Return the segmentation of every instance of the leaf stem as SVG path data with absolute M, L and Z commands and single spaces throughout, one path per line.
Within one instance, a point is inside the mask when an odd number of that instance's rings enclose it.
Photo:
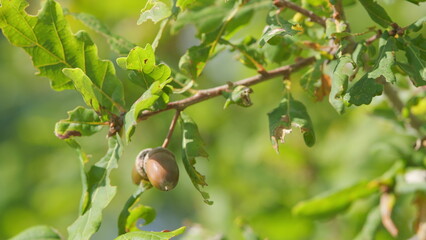
M 180 113 L 181 112 L 180 110 L 176 110 L 175 114 L 171 122 L 168 133 L 162 145 L 163 148 L 167 148 L 168 145 L 172 136 L 178 119 L 179 119 Z
M 208 89 L 200 90 L 194 95 L 190 97 L 180 100 L 168 103 L 166 107 L 162 109 L 153 111 L 143 111 L 138 118 L 138 122 L 146 119 L 161 112 L 173 109 L 182 110 L 189 106 L 221 95 L 223 91 L 227 91 L 229 87 L 228 83 L 223 85 L 219 86 Z M 293 64 L 280 67 L 269 71 L 265 71 L 264 73 L 232 83 L 234 87 L 240 85 L 249 86 L 254 85 L 265 81 L 281 75 L 288 75 L 298 70 L 315 62 L 317 58 L 313 57 L 311 57 L 300 60 Z
M 283 8 L 285 7 L 289 8 L 306 16 L 310 18 L 312 21 L 317 23 L 324 27 L 326 27 L 325 19 L 317 15 L 313 12 L 302 7 L 287 0 L 274 0 L 274 5 L 279 8 Z

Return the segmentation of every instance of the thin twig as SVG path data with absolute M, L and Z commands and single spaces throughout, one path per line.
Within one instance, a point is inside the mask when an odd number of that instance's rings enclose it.
M 337 21 L 341 21 L 345 22 L 346 26 L 347 26 L 346 29 L 347 32 L 350 32 L 350 27 L 348 23 L 347 21 L 346 23 L 346 19 L 344 11 L 342 4 L 342 0 L 337 0 L 335 4 L 333 6 L 332 4 L 333 14 L 333 18 Z
M 274 5 L 279 8 L 282 8 L 286 7 L 298 12 L 310 18 L 312 21 L 317 23 L 324 27 L 326 26 L 325 19 L 317 15 L 313 12 L 302 7 L 287 0 L 274 0 Z
M 177 121 L 179 118 L 180 114 L 180 110 L 176 110 L 175 114 L 171 122 L 168 133 L 162 145 L 163 148 L 167 148 L 168 145 L 173 134 L 175 126 L 176 126 Z
M 182 110 L 189 106 L 221 95 L 223 91 L 227 91 L 229 88 L 229 84 L 225 84 L 220 86 L 208 89 L 200 90 L 194 95 L 190 97 L 180 100 L 168 103 L 166 107 L 162 109 L 153 111 L 144 111 L 139 115 L 138 120 L 139 121 L 145 120 L 149 117 L 168 110 L 174 109 L 178 110 Z M 231 85 L 235 86 L 242 85 L 246 86 L 250 86 L 273 78 L 285 74 L 289 74 L 298 70 L 315 62 L 317 58 L 313 57 L 309 57 L 301 60 L 293 64 L 280 67 L 273 70 L 264 72 L 260 75 L 258 75 L 235 82 Z
M 366 40 L 366 44 L 367 46 L 372 44 L 375 41 L 381 37 L 382 33 L 383 32 L 379 29 L 376 34 Z

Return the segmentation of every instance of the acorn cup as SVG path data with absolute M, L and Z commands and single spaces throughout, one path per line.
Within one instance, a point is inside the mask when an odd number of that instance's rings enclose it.
M 138 155 L 135 161 L 134 167 L 132 171 L 132 179 L 135 184 L 139 185 L 142 180 L 148 181 L 155 187 L 160 190 L 164 191 L 168 191 L 173 189 L 177 185 L 179 177 L 179 170 L 173 153 L 165 148 L 159 147 L 155 148 L 151 148 L 142 150 Z

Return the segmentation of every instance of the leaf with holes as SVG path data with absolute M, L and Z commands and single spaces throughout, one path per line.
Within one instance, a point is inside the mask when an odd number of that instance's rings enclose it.
M 210 205 L 214 203 L 209 200 L 209 194 L 201 190 L 201 187 L 208 186 L 205 180 L 205 176 L 201 175 L 195 168 L 196 158 L 203 158 L 207 159 L 208 155 L 204 148 L 204 144 L 202 139 L 199 133 L 198 128 L 196 124 L 189 116 L 182 112 L 181 111 L 180 118 L 180 123 L 182 130 L 182 160 L 185 168 L 192 182 L 195 187 L 201 194 L 204 199 L 205 203 Z
M 119 135 L 109 138 L 108 150 L 105 156 L 91 167 L 88 172 L 83 171 L 82 180 L 83 178 L 83 191 L 80 216 L 77 219 L 72 225 L 68 227 L 68 231 L 69 235 L 68 239 L 73 240 L 88 240 L 99 229 L 102 219 L 102 210 L 109 204 L 116 193 L 116 187 L 111 185 L 109 177 L 113 168 L 118 168 L 118 160 L 120 159 L 122 152 L 122 144 Z M 82 169 L 84 169 L 84 164 L 87 159 L 87 155 L 82 151 L 80 146 L 73 140 L 69 139 L 70 145 L 75 148 L 79 155 L 82 165 Z
M 348 80 L 354 66 L 353 60 L 348 56 L 342 56 L 335 62 L 335 66 L 333 70 L 331 86 L 331 90 L 329 96 L 329 100 L 330 104 L 334 107 L 336 111 L 340 114 L 344 113 L 345 109 L 344 94 L 345 96 L 348 86 Z
M 310 147 L 315 144 L 315 135 L 312 123 L 309 115 L 304 105 L 300 102 L 295 100 L 290 96 L 288 97 L 284 97 L 278 107 L 268 114 L 269 122 L 269 127 L 270 135 L 273 147 L 278 153 L 279 150 L 278 142 L 284 143 L 284 139 L 286 134 L 291 133 L 293 126 L 300 128 L 306 145 Z

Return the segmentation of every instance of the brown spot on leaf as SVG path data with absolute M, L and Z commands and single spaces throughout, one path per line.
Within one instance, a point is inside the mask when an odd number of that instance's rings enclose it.
M 72 131 L 68 131 L 63 134 L 55 133 L 56 136 L 61 139 L 65 139 L 75 136 L 81 136 L 81 133 L 79 131 L 71 130 Z

